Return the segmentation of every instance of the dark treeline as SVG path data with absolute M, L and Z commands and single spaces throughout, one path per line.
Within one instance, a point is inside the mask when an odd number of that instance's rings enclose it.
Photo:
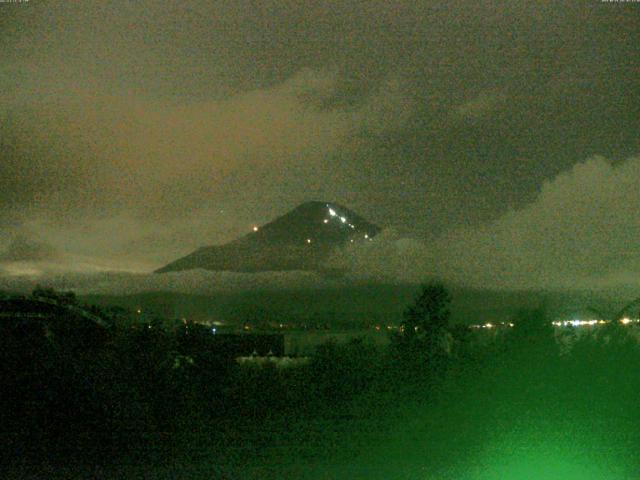
M 273 363 L 240 366 L 230 354 L 210 347 L 211 329 L 194 325 L 171 329 L 117 324 L 100 336 L 59 326 L 39 325 L 2 319 L 0 362 L 0 412 L 2 465 L 9 468 L 41 464 L 110 465 L 143 460 L 150 463 L 171 457 L 194 454 L 206 445 L 209 454 L 223 458 L 229 445 L 250 445 L 257 451 L 273 439 L 274 432 L 306 419 L 381 415 L 389 406 L 414 397 L 437 403 L 447 396 L 461 396 L 473 385 L 485 385 L 516 402 L 527 403 L 533 394 L 541 405 L 557 406 L 560 398 L 573 403 L 586 392 L 602 392 L 586 384 L 606 388 L 607 382 L 622 381 L 626 366 L 640 361 L 640 353 L 625 331 L 614 325 L 601 332 L 607 341 L 590 336 L 575 341 L 569 354 L 561 350 L 542 309 L 518 313 L 515 327 L 496 333 L 487 341 L 487 333 L 449 325 L 450 294 L 440 284 L 426 285 L 406 310 L 401 331 L 395 333 L 388 347 L 377 347 L 357 339 L 345 344 L 328 343 L 321 345 L 307 363 L 280 369 Z M 571 379 L 571 386 L 559 388 L 565 379 Z M 509 369 L 526 373 L 518 375 L 506 374 Z M 632 386 L 624 379 L 625 391 Z M 92 312 L 106 314 L 98 308 Z

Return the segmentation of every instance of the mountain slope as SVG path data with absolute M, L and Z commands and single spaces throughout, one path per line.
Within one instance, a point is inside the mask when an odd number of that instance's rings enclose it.
M 381 229 L 343 206 L 330 202 L 311 201 L 302 204 L 286 214 L 260 227 L 254 227 L 254 231 L 225 245 L 204 247 L 157 270 L 156 273 L 162 273 L 200 268 L 206 270 L 248 272 L 296 270 L 321 270 L 323 262 L 334 248 L 349 243 L 370 241 Z

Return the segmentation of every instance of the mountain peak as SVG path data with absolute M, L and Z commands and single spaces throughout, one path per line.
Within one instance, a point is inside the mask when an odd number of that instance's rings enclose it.
M 334 202 L 316 201 L 307 201 L 285 214 L 262 226 L 257 226 L 246 235 L 221 246 L 204 247 L 157 270 L 158 273 L 199 268 L 210 270 L 221 270 L 247 272 L 278 270 L 318 270 L 334 248 L 350 243 L 369 241 L 380 231 L 379 227 L 369 222 L 348 208 Z

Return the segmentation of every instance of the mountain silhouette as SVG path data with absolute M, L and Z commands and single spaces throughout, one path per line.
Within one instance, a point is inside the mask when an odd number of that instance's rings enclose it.
M 380 232 L 380 228 L 344 206 L 331 202 L 312 201 L 304 203 L 287 213 L 264 225 L 254 227 L 252 232 L 223 245 L 203 247 L 157 270 L 156 273 L 161 273 L 194 269 L 202 269 L 218 271 L 252 272 L 298 270 L 323 270 L 323 263 L 335 248 L 346 244 L 371 241 L 374 236 Z

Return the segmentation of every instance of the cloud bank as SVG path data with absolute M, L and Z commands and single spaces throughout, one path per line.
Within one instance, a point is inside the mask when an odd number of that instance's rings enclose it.
M 480 226 L 453 230 L 430 243 L 404 237 L 392 229 L 385 230 L 372 241 L 347 247 L 336 252 L 326 266 L 340 268 L 349 273 L 337 283 L 372 281 L 396 283 L 415 283 L 432 278 L 439 278 L 452 283 L 471 287 L 505 289 L 516 288 L 555 289 L 613 288 L 617 286 L 640 287 L 640 203 L 640 157 L 634 157 L 615 165 L 601 157 L 593 157 L 579 164 L 543 185 L 536 200 L 522 209 L 509 211 L 495 221 Z M 142 291 L 146 290 L 201 291 L 201 284 L 210 285 L 209 289 L 280 288 L 326 286 L 336 282 L 313 273 L 295 272 L 252 274 L 216 273 L 198 271 L 167 275 L 125 274 L 108 274 L 99 282 L 92 281 L 92 291 Z M 58 284 L 74 279 L 69 285 L 82 290 L 86 278 L 80 274 L 70 277 L 63 275 L 64 266 L 46 268 L 46 263 L 39 272 L 45 276 L 55 274 Z M 23 274 L 38 272 L 38 268 L 18 263 L 4 273 Z M 89 258 L 75 258 L 72 263 L 78 271 L 92 263 Z M 103 263 L 101 268 L 95 267 L 94 271 L 118 271 L 116 266 Z
M 451 230 L 431 243 L 403 238 L 392 232 L 386 231 L 361 250 L 344 251 L 334 260 L 354 270 L 387 280 L 414 281 L 436 277 L 459 284 L 477 287 L 508 288 L 581 288 L 629 285 L 640 287 L 640 240 L 640 157 L 634 157 L 614 165 L 602 157 L 592 157 L 544 184 L 535 200 L 524 208 L 509 211 L 494 221 L 479 226 Z
M 54 80 L 44 85 L 28 84 L 20 96 L 5 99 L 8 106 L 0 131 L 10 142 L 0 180 L 4 208 L 0 208 L 0 224 L 5 224 L 4 233 L 0 233 L 0 248 L 9 241 L 7 232 L 28 229 L 66 253 L 118 259 L 126 270 L 126 262 L 140 261 L 157 266 L 205 244 L 222 243 L 245 233 L 251 225 L 265 222 L 328 185 L 347 190 L 349 181 L 334 153 L 347 148 L 362 135 L 382 135 L 403 125 L 412 106 L 399 82 L 390 77 L 355 104 L 342 104 L 341 78 L 333 71 L 303 68 L 284 81 L 271 87 L 239 93 L 224 99 L 175 103 L 136 95 L 108 94 L 103 85 L 88 85 L 86 80 Z
M 363 282 L 416 283 L 433 278 L 470 287 L 504 289 L 557 289 L 612 288 L 619 286 L 640 287 L 640 188 L 640 156 L 615 164 L 602 157 L 594 157 L 577 164 L 543 185 L 536 199 L 524 208 L 509 211 L 494 221 L 478 226 L 452 230 L 432 242 L 404 237 L 392 229 L 386 229 L 372 241 L 351 245 L 336 251 L 326 267 L 342 269 L 348 273 L 337 282 Z M 28 263 L 24 257 L 3 269 L 16 280 L 32 275 L 56 278 L 59 285 L 74 279 L 69 285 L 82 290 L 86 278 L 79 272 L 75 277 L 64 276 L 65 271 L 115 272 L 125 270 L 138 273 L 106 274 L 100 282 L 92 281 L 92 291 L 142 291 L 146 290 L 201 291 L 200 284 L 209 285 L 208 289 L 290 288 L 332 285 L 335 281 L 314 273 L 294 272 L 250 274 L 194 272 L 166 275 L 146 275 L 144 265 L 132 263 L 130 268 L 84 256 L 68 256 L 56 263 Z M 32 244 L 21 237 L 21 245 Z M 44 247 L 38 243 L 38 255 Z

